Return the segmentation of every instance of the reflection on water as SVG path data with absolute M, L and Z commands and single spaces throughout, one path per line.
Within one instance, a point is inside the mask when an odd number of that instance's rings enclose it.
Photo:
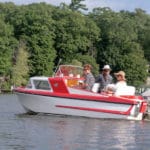
M 150 145 L 150 123 L 145 121 L 132 121 L 118 120 L 92 119 L 80 117 L 70 117 L 54 115 L 41 115 L 43 114 L 35 115 L 29 115 L 23 114 L 24 110 L 18 102 L 15 95 L 2 95 L 0 98 L 0 150 L 102 150 L 106 149 L 113 150 L 134 150 L 132 149 L 141 150 L 145 150 L 149 149 Z

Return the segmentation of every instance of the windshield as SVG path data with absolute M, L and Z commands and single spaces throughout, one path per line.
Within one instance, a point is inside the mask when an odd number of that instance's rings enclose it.
M 83 68 L 79 66 L 69 65 L 60 65 L 56 73 L 55 72 L 55 76 L 63 77 L 64 76 L 76 77 L 80 78 L 82 76 Z

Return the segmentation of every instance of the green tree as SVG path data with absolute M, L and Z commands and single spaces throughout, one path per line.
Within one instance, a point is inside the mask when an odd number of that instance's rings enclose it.
M 74 59 L 70 62 L 70 64 L 78 66 L 81 66 L 81 68 L 83 64 L 81 63 L 83 62 L 78 61 L 80 60 Z
M 45 3 L 42 3 L 38 4 L 33 4 L 26 6 L 21 6 L 10 15 L 10 22 L 14 25 L 15 29 L 15 34 L 18 39 L 22 38 L 26 40 L 30 56 L 29 55 L 30 73 L 29 71 L 30 76 L 40 75 L 44 75 L 48 76 L 52 74 L 54 65 L 54 60 L 56 56 L 56 53 L 54 48 L 53 47 L 55 34 L 54 33 L 54 22 L 51 16 L 53 11 L 53 7 L 50 5 L 46 5 Z
M 80 3 L 85 0 L 72 0 L 70 5 L 63 4 L 59 7 L 57 7 L 43 3 L 18 6 L 11 3 L 0 3 L 0 12 L 1 10 L 0 19 L 0 76 L 7 78 L 7 83 L 9 82 L 13 61 L 12 56 L 16 56 L 17 44 L 17 40 L 24 39 L 26 42 L 26 48 L 29 54 L 28 60 L 29 62 L 29 76 L 40 75 L 51 75 L 53 71 L 54 65 L 61 57 L 63 61 L 62 63 L 83 63 L 81 64 L 89 63 L 93 66 L 95 74 L 98 69 L 97 62 L 101 67 L 105 64 L 110 64 L 113 71 L 124 70 L 127 74 L 128 83 L 137 85 L 143 83 L 147 75 L 145 68 L 150 60 L 149 56 L 150 40 L 150 16 L 140 9 L 136 9 L 135 12 L 122 11 L 120 12 L 115 12 L 108 8 L 95 8 L 92 13 L 85 15 L 78 11 L 83 10 L 86 6 Z M 136 74 L 135 78 L 133 74 Z
M 12 84 L 18 86 L 22 85 L 26 85 L 26 84 L 28 80 L 29 73 L 28 58 L 29 56 L 26 45 L 25 46 L 25 42 L 22 41 L 21 40 L 17 50 L 16 49 L 15 64 L 13 67 L 12 72 Z
M 143 47 L 145 59 L 146 58 L 148 61 L 150 65 L 150 15 L 146 14 L 145 11 L 144 11 L 140 9 L 136 9 L 135 14 L 134 12 L 133 17 L 136 22 L 137 27 L 138 31 L 138 41 L 141 45 Z
M 13 53 L 14 51 L 17 46 L 17 40 L 12 36 L 14 36 L 13 33 L 13 27 L 8 23 L 6 23 L 3 15 L 0 15 L 0 76 L 7 76 L 5 77 L 9 76 L 12 65 L 12 59 Z
M 76 61 L 77 60 L 82 63 L 82 66 L 86 64 L 90 64 L 92 67 L 92 72 L 96 77 L 99 73 L 99 66 L 96 62 L 95 58 L 91 57 L 93 56 L 85 55 L 77 55 L 76 57 Z
M 80 3 L 86 1 L 84 0 L 71 0 L 71 2 L 69 6 L 69 10 L 70 9 L 73 11 L 86 10 L 87 12 L 88 9 L 88 7 L 87 9 L 85 4 L 82 4 Z
M 102 31 L 101 35 L 101 39 L 102 40 L 97 43 L 98 52 L 97 62 L 102 65 L 109 64 L 111 65 L 114 72 L 119 70 L 123 70 L 128 73 L 127 74 L 129 80 L 128 81 L 129 83 L 133 83 L 137 84 L 136 81 L 140 83 L 144 81 L 147 73 L 145 67 L 147 63 L 144 57 L 143 50 L 139 43 L 138 42 L 138 37 L 136 21 L 132 18 L 126 14 L 122 13 L 117 13 L 108 8 L 96 8 L 98 9 L 94 9 L 93 14 L 90 14 L 90 18 L 91 16 L 95 21 L 101 30 Z M 135 70 L 135 66 L 140 66 L 138 68 L 138 72 L 142 71 L 142 76 L 138 76 L 137 78 L 133 78 L 129 70 Z M 132 60 L 133 59 L 133 55 L 137 55 L 136 59 Z M 143 66 L 139 65 L 139 61 L 142 65 Z
M 137 87 L 144 84 L 147 78 L 147 74 L 146 72 L 147 68 L 146 63 L 147 65 L 147 61 L 144 58 L 143 52 L 140 51 L 135 53 L 131 53 L 129 54 L 124 56 L 123 58 L 123 62 L 124 62 L 122 67 L 126 72 L 127 76 L 127 80 L 128 84 L 133 85 L 135 85 Z
M 57 13 L 56 10 L 53 18 L 56 20 L 56 25 L 55 36 L 56 34 L 55 43 L 55 49 L 57 50 L 57 54 L 58 58 L 62 58 L 63 62 L 70 62 L 75 56 L 75 55 L 79 54 L 83 55 L 88 54 L 93 56 L 93 58 L 96 54 L 96 50 L 95 43 L 98 39 L 99 41 L 99 35 L 100 31 L 96 25 L 92 20 L 87 17 L 84 16 L 79 13 L 75 12 L 71 12 L 67 10 L 63 11 L 61 10 L 57 10 Z

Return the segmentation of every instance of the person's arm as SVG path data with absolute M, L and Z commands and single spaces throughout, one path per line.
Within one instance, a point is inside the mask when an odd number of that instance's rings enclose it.
M 93 75 L 89 80 L 89 85 L 88 85 L 90 89 L 91 90 L 95 82 L 95 79 Z
M 97 83 L 101 83 L 102 79 L 102 75 L 100 75 L 97 77 L 96 78 L 95 82 Z

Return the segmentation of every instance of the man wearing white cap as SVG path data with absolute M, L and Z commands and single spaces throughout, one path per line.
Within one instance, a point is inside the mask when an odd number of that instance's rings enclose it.
M 111 75 L 110 74 L 111 69 L 109 65 L 104 65 L 103 70 L 102 68 L 102 72 L 98 77 L 96 81 L 97 83 L 101 83 L 100 84 L 99 92 L 103 91 L 103 89 L 104 91 L 107 85 L 112 83 L 113 81 L 113 79 Z

